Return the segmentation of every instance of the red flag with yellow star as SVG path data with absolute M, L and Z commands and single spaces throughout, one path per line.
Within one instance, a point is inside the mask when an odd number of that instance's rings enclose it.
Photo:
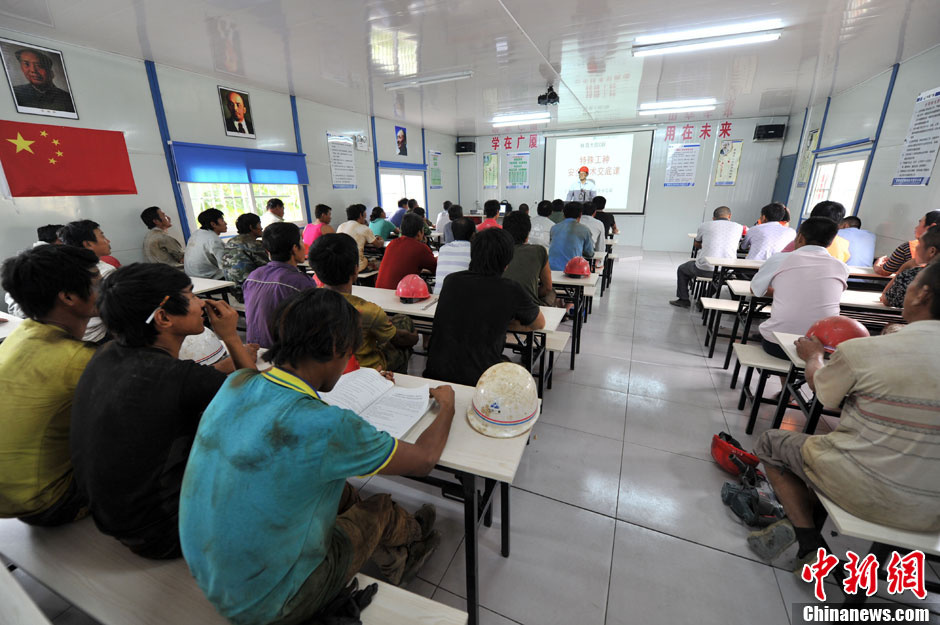
M 123 133 L 119 132 L 0 120 L 0 163 L 13 197 L 137 194 Z

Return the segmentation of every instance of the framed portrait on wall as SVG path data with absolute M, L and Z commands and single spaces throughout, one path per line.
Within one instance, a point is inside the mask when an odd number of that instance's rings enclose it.
M 407 156 L 407 131 L 405 127 L 395 126 L 396 140 L 396 155 L 403 156 Z
M 12 92 L 15 105 L 18 113 L 78 119 L 77 110 L 75 106 L 64 62 L 63 54 L 59 51 L 32 44 L 0 38 L 0 53 L 8 82 Z
M 255 135 L 250 106 L 249 93 L 221 86 L 218 86 L 220 101 L 223 117 L 224 128 L 227 136 L 241 137 L 254 139 Z

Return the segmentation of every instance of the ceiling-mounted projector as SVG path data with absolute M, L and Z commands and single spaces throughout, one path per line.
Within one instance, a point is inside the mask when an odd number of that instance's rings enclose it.
M 559 97 L 551 85 L 549 85 L 545 94 L 539 95 L 537 101 L 539 105 L 547 106 L 548 105 L 557 105 L 559 101 Z

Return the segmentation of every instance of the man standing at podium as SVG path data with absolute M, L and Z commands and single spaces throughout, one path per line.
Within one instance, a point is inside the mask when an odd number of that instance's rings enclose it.
M 579 180 L 570 186 L 566 198 L 566 202 L 573 202 L 571 201 L 582 202 L 591 201 L 597 195 L 596 186 L 593 180 L 588 180 L 587 178 L 589 171 L 589 167 L 583 166 L 578 171 L 578 176 Z

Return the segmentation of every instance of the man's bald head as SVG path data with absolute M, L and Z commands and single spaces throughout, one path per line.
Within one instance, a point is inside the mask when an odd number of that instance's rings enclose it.
M 713 220 L 726 220 L 731 218 L 731 209 L 726 206 L 720 206 L 713 211 Z

